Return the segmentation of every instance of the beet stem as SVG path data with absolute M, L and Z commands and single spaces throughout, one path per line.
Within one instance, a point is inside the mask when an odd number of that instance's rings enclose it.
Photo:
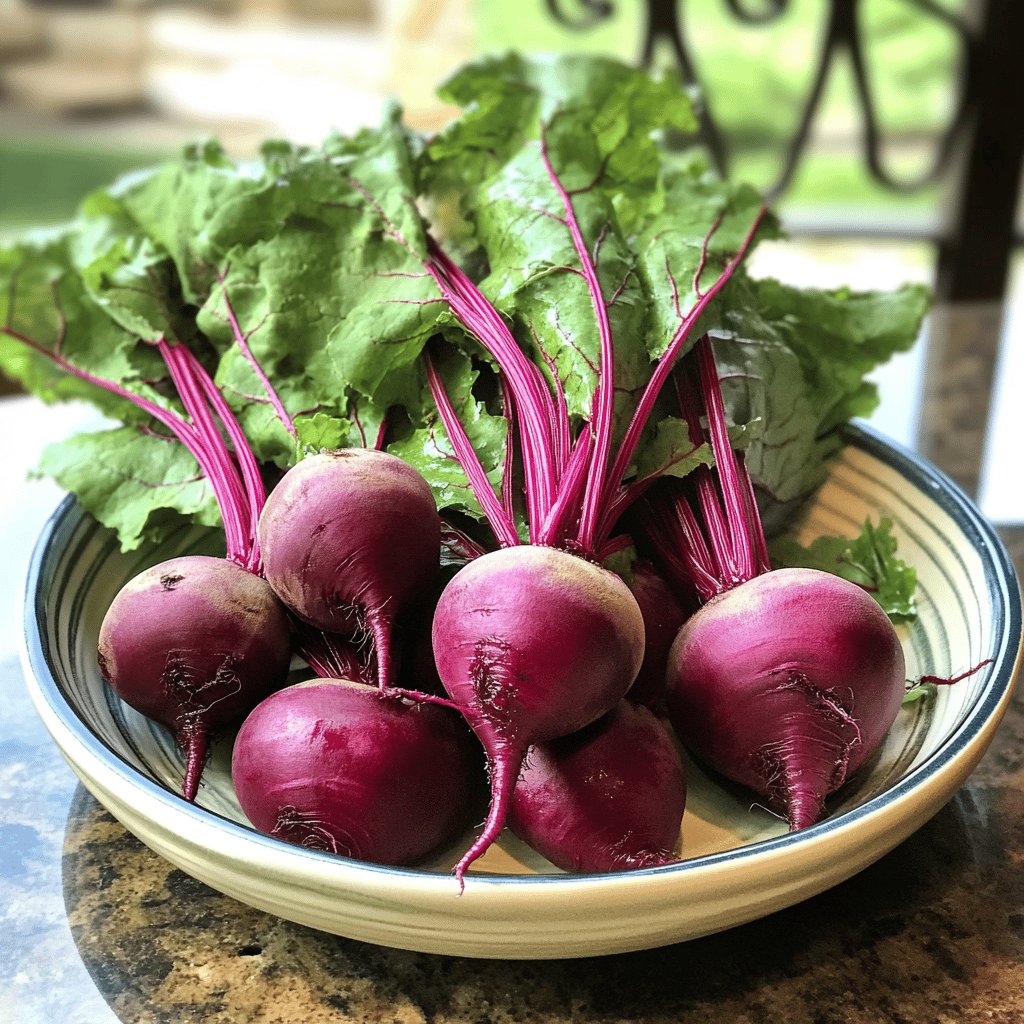
M 704 292 L 699 292 L 697 301 L 690 311 L 681 318 L 679 326 L 658 361 L 631 419 L 607 482 L 609 492 L 617 491 L 620 487 L 634 455 L 642 433 L 667 378 L 691 331 L 708 306 L 723 288 L 746 255 L 767 212 L 767 206 L 761 205 L 737 251 L 725 265 L 715 282 Z M 720 217 L 709 231 L 704 243 L 704 253 L 720 222 Z M 697 272 L 703 271 L 704 254 Z M 613 523 L 608 526 L 609 531 L 615 527 Z
M 319 678 L 350 680 L 364 682 L 366 674 L 353 643 L 346 638 L 326 633 L 311 626 L 290 612 L 289 617 L 294 649 L 309 665 Z
M 191 364 L 193 374 L 203 389 L 211 406 L 227 432 L 234 448 L 235 458 L 240 468 L 246 492 L 249 523 L 249 551 L 246 568 L 257 574 L 262 570 L 258 534 L 258 526 L 260 514 L 266 501 L 266 492 L 259 466 L 246 437 L 233 413 L 214 382 L 192 353 L 185 349 L 185 360 Z
M 732 561 L 738 576 L 737 583 L 753 578 L 757 573 L 757 559 L 755 552 L 759 545 L 755 539 L 759 534 L 763 545 L 763 531 L 755 505 L 751 509 L 745 499 L 745 486 L 738 462 L 729 439 L 723 399 L 710 338 L 705 334 L 697 342 L 696 351 L 701 387 L 705 402 L 715 459 L 730 533 Z
M 460 464 L 469 480 L 473 493 L 484 512 L 500 544 L 504 547 L 516 546 L 520 543 L 514 522 L 496 495 L 448 396 L 441 378 L 429 355 L 424 353 L 423 357 L 429 385 L 442 422 Z
M 542 522 L 553 500 L 556 481 L 553 440 L 550 432 L 555 418 L 551 395 L 542 372 L 522 351 L 499 314 L 471 280 L 441 249 L 431 237 L 427 267 L 454 314 L 496 360 L 513 396 L 519 415 L 520 446 L 522 450 L 527 504 L 531 527 Z
M 501 501 L 506 515 L 510 521 L 514 522 L 514 507 L 513 478 L 515 453 L 514 432 L 516 421 L 514 399 L 510 390 L 503 378 L 501 385 L 502 410 L 506 423 L 506 445 L 501 474 Z
M 694 485 L 703 522 L 703 530 L 684 494 L 678 491 L 667 499 L 674 515 L 648 502 L 640 514 L 652 542 L 677 585 L 694 587 L 704 601 L 772 569 L 751 480 L 744 461 L 733 449 L 728 436 L 723 399 L 710 339 L 706 334 L 699 339 L 693 352 L 698 364 L 699 389 L 704 401 L 717 474 L 703 465 L 693 472 Z M 688 426 L 692 442 L 698 446 L 707 440 L 701 424 L 697 389 L 689 375 L 676 373 L 676 389 L 681 413 Z
M 565 540 L 565 534 L 571 526 L 571 519 L 578 514 L 577 502 L 584 486 L 594 441 L 593 434 L 588 430 L 584 430 L 579 436 L 573 448 L 560 484 L 559 491 L 547 518 L 538 533 L 536 542 L 543 545 L 558 546 Z
M 561 201 L 566 223 L 579 259 L 597 322 L 600 347 L 600 360 L 598 378 L 593 397 L 594 422 L 592 428 L 595 439 L 582 501 L 577 541 L 584 552 L 592 551 L 599 522 L 611 452 L 614 402 L 614 350 L 607 305 L 600 284 L 595 263 L 585 242 L 569 191 L 565 188 L 550 159 L 545 128 L 542 124 L 540 135 L 540 152 L 546 171 Z
M 248 535 L 244 523 L 249 506 L 237 465 L 232 460 L 195 376 L 183 346 L 160 339 L 156 346 L 170 373 L 177 392 L 197 431 L 205 458 L 200 460 L 206 472 L 220 509 L 226 537 L 228 558 L 246 567 L 251 551 L 251 539 Z

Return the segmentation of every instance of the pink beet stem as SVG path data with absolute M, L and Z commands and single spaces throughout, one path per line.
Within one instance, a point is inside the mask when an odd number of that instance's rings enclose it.
M 756 550 L 766 546 L 756 504 L 751 508 L 746 499 L 749 481 L 745 482 L 728 435 L 723 399 L 710 338 L 705 335 L 697 341 L 696 348 L 701 386 L 707 412 L 713 448 L 731 536 L 731 562 L 736 568 L 737 583 L 753 578 L 758 572 Z
M 0 328 L 0 333 L 20 342 L 48 359 L 69 375 L 93 384 L 132 403 L 161 423 L 195 455 L 197 443 L 195 428 L 174 412 L 164 408 L 108 379 L 97 376 L 74 365 L 57 351 L 51 350 L 20 332 L 5 326 Z
M 197 395 L 195 382 L 189 372 L 183 370 L 173 349 L 185 347 L 170 344 L 162 339 L 155 344 L 170 372 L 183 404 L 192 419 L 191 424 L 173 411 L 166 409 L 113 381 L 78 368 L 59 352 L 62 337 L 57 340 L 56 350 L 51 350 L 23 334 L 5 326 L 0 331 L 49 359 L 63 371 L 127 400 L 165 426 L 198 461 L 212 488 L 220 510 L 224 526 L 228 557 L 244 566 L 250 553 L 242 523 L 245 500 L 236 467 L 232 464 L 222 441 L 214 428 L 217 439 L 214 443 L 209 430 L 209 412 L 204 401 Z
M 722 591 L 715 564 L 699 525 L 688 502 L 680 497 L 673 501 L 644 501 L 639 506 L 640 518 L 646 532 L 658 554 L 661 567 L 681 588 L 694 588 L 705 602 Z
M 512 517 L 508 514 L 497 497 L 446 392 L 441 377 L 428 354 L 423 355 L 429 385 L 442 422 L 456 455 L 469 481 L 473 493 L 484 512 L 500 544 L 505 547 L 519 545 L 519 540 Z
M 293 439 L 297 439 L 297 433 L 293 422 L 278 394 L 261 365 L 254 355 L 249 344 L 250 334 L 243 333 L 228 294 L 226 281 L 227 269 L 217 277 L 223 288 L 224 298 L 228 319 L 237 345 L 257 376 L 280 421 Z
M 591 426 L 595 441 L 583 495 L 579 529 L 577 540 L 582 551 L 592 552 L 602 506 L 611 450 L 614 400 L 614 359 L 613 342 L 607 308 L 594 261 L 584 240 L 571 196 L 553 167 L 547 147 L 546 132 L 542 126 L 540 139 L 541 155 L 545 168 L 562 204 L 565 220 L 578 256 L 597 322 L 600 348 L 600 360 L 598 380 L 593 399 L 594 421 Z
M 536 345 L 550 372 L 555 388 L 555 403 L 553 408 L 552 435 L 554 442 L 554 452 L 556 471 L 560 481 L 572 448 L 571 426 L 562 378 L 555 362 L 543 347 L 537 334 L 531 325 Z
M 382 416 L 374 446 L 375 450 L 382 451 L 384 450 L 388 426 L 388 417 L 386 413 Z
M 501 499 L 502 505 L 509 520 L 513 522 L 515 517 L 513 485 L 514 461 L 515 446 L 514 441 L 514 433 L 516 420 L 514 402 L 512 395 L 506 383 L 502 381 L 501 393 L 502 397 L 502 409 L 506 424 L 506 443 L 501 475 Z
M 185 359 L 191 367 L 194 376 L 204 391 L 209 402 L 228 434 L 233 446 L 235 458 L 240 468 L 246 492 L 249 524 L 249 556 L 245 567 L 257 574 L 261 574 L 261 561 L 258 534 L 259 517 L 266 502 L 266 492 L 259 466 L 247 439 L 238 422 L 220 391 L 192 352 L 185 349 Z
M 579 436 L 573 448 L 559 486 L 558 494 L 547 518 L 538 532 L 536 542 L 543 545 L 560 546 L 565 540 L 566 533 L 574 527 L 574 518 L 578 517 L 578 503 L 584 487 L 587 471 L 591 464 L 594 436 L 589 430 L 584 430 Z
M 632 460 L 643 430 L 667 378 L 691 331 L 712 300 L 718 295 L 745 256 L 767 211 L 767 207 L 762 205 L 735 254 L 727 262 L 715 282 L 705 292 L 699 291 L 699 278 L 703 270 L 709 241 L 717 229 L 721 219 L 716 220 L 704 241 L 704 246 L 694 282 L 697 301 L 690 311 L 680 318 L 680 324 L 658 362 L 635 410 L 607 481 L 607 492 L 604 501 L 608 503 L 619 488 Z
M 670 500 L 675 519 L 648 503 L 643 513 L 646 527 L 668 570 L 680 584 L 693 586 L 704 601 L 771 569 L 770 560 L 751 481 L 743 460 L 735 453 L 728 437 L 723 401 L 710 338 L 704 334 L 695 346 L 700 392 L 703 397 L 717 473 L 701 465 L 692 476 L 703 521 L 703 531 L 685 496 L 677 493 Z M 695 446 L 705 442 L 696 390 L 690 377 L 677 372 L 676 383 L 680 409 Z
M 551 504 L 556 481 L 551 426 L 556 414 L 550 408 L 552 400 L 542 373 L 524 354 L 496 310 L 463 271 L 431 239 L 427 267 L 455 315 L 497 361 L 514 400 L 520 421 L 520 442 L 523 458 L 528 516 L 531 527 L 542 522 Z
M 200 439 L 206 459 L 207 475 L 221 510 L 227 543 L 227 557 L 238 564 L 247 567 L 251 552 L 251 537 L 245 523 L 248 518 L 248 502 L 237 466 L 232 460 L 202 392 L 193 375 L 190 361 L 184 356 L 184 346 L 161 339 L 156 346 L 169 370 L 176 389 L 186 410 L 192 419 Z

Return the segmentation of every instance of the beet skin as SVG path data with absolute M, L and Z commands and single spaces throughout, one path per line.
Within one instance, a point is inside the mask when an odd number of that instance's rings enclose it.
M 375 863 L 403 866 L 414 862 L 444 843 L 453 841 L 477 812 L 481 762 L 479 745 L 456 713 L 434 705 L 414 705 L 398 697 L 383 697 L 377 688 L 351 681 L 313 680 L 278 691 L 258 706 L 243 723 L 233 749 L 232 776 L 240 804 L 255 828 L 291 843 Z
M 686 747 L 720 773 L 764 796 L 772 807 L 785 814 L 793 830 L 811 825 L 823 815 L 824 801 L 877 750 L 900 709 L 905 687 L 905 660 L 897 634 L 882 609 L 864 590 L 837 576 L 811 569 L 793 568 L 766 572 L 712 599 L 684 624 L 670 652 L 667 695 L 670 721 Z
M 225 559 L 191 555 L 168 560 L 139 574 L 122 588 L 106 613 L 99 633 L 98 660 L 102 675 L 123 700 L 142 714 L 171 728 L 188 759 L 183 793 L 189 801 L 194 798 L 211 731 L 247 713 L 264 697 L 285 682 L 290 659 L 289 630 L 286 613 L 265 580 Z

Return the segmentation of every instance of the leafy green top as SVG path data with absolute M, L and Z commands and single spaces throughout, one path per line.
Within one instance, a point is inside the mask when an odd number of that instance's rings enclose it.
M 600 58 L 527 58 L 511 55 L 474 62 L 446 82 L 441 94 L 464 112 L 428 143 L 403 126 L 398 109 L 388 109 L 380 127 L 309 148 L 273 141 L 252 161 L 235 161 L 213 142 L 188 147 L 176 160 L 123 179 L 85 199 L 76 221 L 60 232 L 32 236 L 0 252 L 0 369 L 48 401 L 86 397 L 125 426 L 50 446 L 42 465 L 133 548 L 182 516 L 215 523 L 216 507 L 196 467 L 132 405 L 60 370 L 46 351 L 173 408 L 164 368 L 152 344 L 161 339 L 187 344 L 214 375 L 260 460 L 285 468 L 307 450 L 343 444 L 385 444 L 427 476 L 440 508 L 482 516 L 435 409 L 419 357 L 434 337 L 435 364 L 492 488 L 501 490 L 509 437 L 495 367 L 454 319 L 425 266 L 434 233 L 496 307 L 519 345 L 561 395 L 575 431 L 591 421 L 601 347 L 593 293 L 584 277 L 551 169 L 569 192 L 614 339 L 613 438 L 620 443 L 653 365 L 698 297 L 693 286 L 699 266 L 712 279 L 736 251 L 761 201 L 751 190 L 720 181 L 697 159 L 667 146 L 696 124 L 689 100 L 677 82 Z M 874 365 L 913 342 L 928 300 L 918 287 L 864 294 L 802 290 L 750 277 L 740 268 L 702 316 L 692 335 L 714 329 L 730 419 L 756 485 L 779 500 L 798 499 L 818 483 L 841 421 L 870 411 L 876 399 L 863 377 Z M 628 478 L 684 473 L 710 456 L 694 449 L 670 403 L 660 403 L 626 471 Z M 246 347 L 266 373 L 294 427 L 294 437 L 271 401 Z M 780 234 L 770 217 L 761 224 L 758 239 Z

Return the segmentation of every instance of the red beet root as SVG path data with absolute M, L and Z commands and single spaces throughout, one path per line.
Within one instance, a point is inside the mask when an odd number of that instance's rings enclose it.
M 187 759 L 183 791 L 186 799 L 194 800 L 211 732 L 245 713 L 285 680 L 290 658 L 289 629 L 284 609 L 264 580 L 227 560 L 201 556 L 185 556 L 155 565 L 134 578 L 118 593 L 105 616 L 99 634 L 98 661 L 104 678 L 125 702 L 143 714 L 171 728 Z
M 316 680 L 291 686 L 272 695 L 249 715 L 236 738 L 231 774 L 243 810 L 257 829 L 294 844 L 380 864 L 408 865 L 447 841 L 451 841 L 467 826 L 478 805 L 476 799 L 480 767 L 479 747 L 458 715 L 437 706 L 417 706 L 396 697 L 382 696 L 377 688 L 350 681 Z
M 429 585 L 437 573 L 440 550 L 440 522 L 429 485 L 411 466 L 394 456 L 372 449 L 345 449 L 306 458 L 288 472 L 268 498 L 260 518 L 259 535 L 266 578 L 280 598 L 302 619 L 326 633 L 371 635 L 375 647 L 378 682 L 383 689 L 391 683 L 391 637 L 394 620 Z
M 687 748 L 723 775 L 756 791 L 787 817 L 793 830 L 805 827 L 821 818 L 825 800 L 877 749 L 900 709 L 904 688 L 905 664 L 903 652 L 893 627 L 877 603 L 864 590 L 834 575 L 809 569 L 781 569 L 755 577 L 711 600 L 683 626 L 670 652 L 668 703 L 671 722 Z
M 441 596 L 434 619 L 433 643 L 438 672 L 453 702 L 458 705 L 489 756 L 492 801 L 484 831 L 455 868 L 460 881 L 466 869 L 501 833 L 526 747 L 575 732 L 604 714 L 622 698 L 634 679 L 643 657 L 643 623 L 637 603 L 619 577 L 562 550 L 520 545 L 486 554 L 460 570 Z
M 513 798 L 509 823 L 516 834 L 558 867 L 575 872 L 611 872 L 676 863 L 675 853 L 686 796 L 684 769 L 674 744 L 659 721 L 645 708 L 623 701 L 604 717 L 577 733 L 529 749 Z

